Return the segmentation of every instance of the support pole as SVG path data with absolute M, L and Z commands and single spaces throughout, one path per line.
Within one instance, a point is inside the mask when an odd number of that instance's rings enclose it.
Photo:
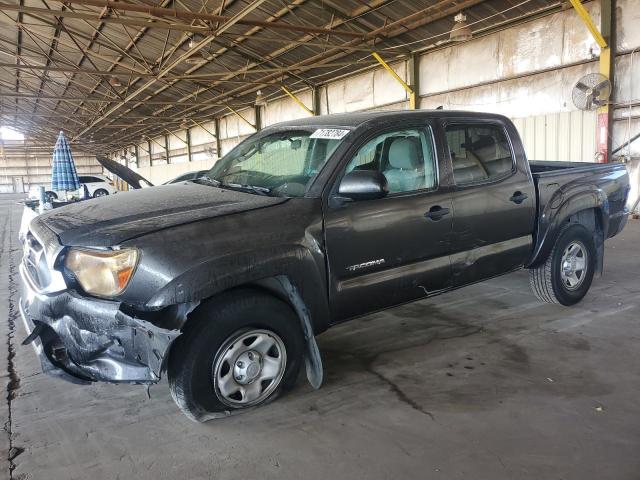
M 165 134 L 164 137 L 164 142 L 165 156 L 167 164 L 170 164 L 169 148 L 169 144 L 168 135 Z
M 320 88 L 316 87 L 315 86 L 312 90 L 312 101 L 313 103 L 312 108 L 315 116 L 316 115 L 320 115 L 321 111 Z
M 601 0 L 601 32 L 608 45 L 601 50 L 599 66 L 599 72 L 609 79 L 611 86 L 611 103 L 615 100 L 613 96 L 615 92 L 615 77 L 616 31 L 616 11 L 615 0 Z M 599 152 L 602 153 L 602 162 L 610 162 L 611 153 L 613 146 L 612 142 L 613 136 L 613 126 L 614 122 L 613 117 L 614 109 L 607 104 L 598 109 L 598 127 L 599 125 L 598 140 Z
M 613 60 L 615 52 L 611 52 L 615 45 L 615 10 L 612 5 L 615 0 L 601 0 L 601 24 L 599 30 L 580 0 L 570 0 L 570 2 L 601 49 L 600 55 L 599 68 L 600 73 L 608 78 L 611 85 L 611 92 L 614 93 L 614 70 Z M 597 115 L 597 122 L 596 143 L 598 151 L 598 161 L 604 163 L 609 162 L 609 153 L 611 149 L 611 126 L 613 122 L 613 110 L 607 105 L 598 108 Z
M 191 138 L 190 129 L 188 126 L 186 129 L 186 142 L 187 154 L 188 162 L 192 162 L 192 155 Z
M 410 109 L 418 109 L 417 100 L 420 91 L 419 84 L 419 62 L 418 58 L 415 53 L 412 53 L 407 61 L 407 69 L 408 83 L 414 93 L 409 96 L 410 104 Z
M 222 149 L 220 135 L 220 120 L 219 118 L 215 118 L 214 123 L 215 129 L 216 151 L 217 159 L 220 159 L 222 155 Z
M 304 110 L 311 115 L 315 115 L 314 114 L 313 110 L 309 109 L 298 97 L 284 86 L 280 88 L 291 98 Z
M 598 45 L 602 49 L 608 47 L 607 42 L 593 21 L 591 17 L 587 11 L 582 4 L 580 0 L 570 0 L 570 2 L 589 30 Z M 604 19 L 605 15 L 603 13 L 602 18 Z
M 378 53 L 372 51 L 372 56 L 392 75 L 394 79 L 400 83 L 407 93 L 409 98 L 409 109 L 416 109 L 416 95 L 414 89 L 407 84 L 382 58 Z
M 258 131 L 262 129 L 262 113 L 261 106 L 255 104 L 254 108 L 255 114 L 254 112 L 255 120 L 255 127 L 256 131 Z

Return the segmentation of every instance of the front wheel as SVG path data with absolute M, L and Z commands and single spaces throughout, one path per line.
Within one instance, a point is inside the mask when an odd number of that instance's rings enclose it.
M 182 412 L 192 420 L 201 421 L 226 415 L 232 412 L 263 404 L 275 398 L 282 390 L 292 386 L 295 382 L 303 359 L 304 340 L 299 319 L 289 305 L 267 294 L 250 290 L 238 290 L 225 294 L 202 305 L 189 320 L 190 324 L 171 350 L 168 367 L 168 378 L 172 397 Z
M 596 250 L 592 234 L 583 225 L 570 223 L 563 227 L 558 236 L 551 252 L 545 262 L 537 267 L 530 270 L 530 283 L 535 294 L 541 301 L 569 306 L 577 303 L 585 296 L 592 283 L 596 262 Z

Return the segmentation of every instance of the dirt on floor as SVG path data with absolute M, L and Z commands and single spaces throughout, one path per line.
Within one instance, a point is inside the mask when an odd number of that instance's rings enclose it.
M 32 348 L 19 345 L 26 335 L 16 311 L 17 266 L 21 256 L 17 235 L 21 210 L 14 196 L 0 196 L 0 316 L 8 320 L 0 323 L 0 370 L 6 394 L 0 404 L 5 434 L 0 436 L 1 478 L 50 480 L 101 479 L 394 479 L 640 479 L 640 254 L 640 221 L 631 221 L 622 234 L 606 243 L 605 270 L 583 302 L 572 308 L 542 304 L 531 293 L 526 270 L 444 295 L 379 313 L 334 328 L 318 338 L 325 367 L 325 384 L 314 392 L 302 377 L 293 391 L 267 406 L 237 416 L 202 424 L 192 423 L 175 408 L 164 381 L 150 389 L 151 399 L 143 387 L 107 385 L 76 386 L 42 375 Z

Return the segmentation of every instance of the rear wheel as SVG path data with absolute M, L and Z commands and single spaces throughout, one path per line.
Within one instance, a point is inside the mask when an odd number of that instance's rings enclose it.
M 539 266 L 530 270 L 530 281 L 533 291 L 539 299 L 548 303 L 554 303 L 568 306 L 577 303 L 585 296 L 591 285 L 596 265 L 596 250 L 592 235 L 583 225 L 574 223 L 565 225 L 558 236 L 551 252 L 545 262 Z
M 276 397 L 282 390 L 292 386 L 295 382 L 303 359 L 304 341 L 300 322 L 297 316 L 287 304 L 273 297 L 256 291 L 243 289 L 227 293 L 201 306 L 190 319 L 191 325 L 177 341 L 171 350 L 168 367 L 168 378 L 172 397 L 184 414 L 196 421 L 203 421 L 265 403 Z
M 93 197 L 95 198 L 109 195 L 108 191 L 104 189 L 98 189 L 93 193 Z
M 56 193 L 51 191 L 47 191 L 46 193 L 45 191 L 45 197 L 46 201 L 50 203 L 54 200 L 58 199 L 58 197 Z

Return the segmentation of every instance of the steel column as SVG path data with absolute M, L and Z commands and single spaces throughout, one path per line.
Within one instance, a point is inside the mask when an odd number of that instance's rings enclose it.
M 255 124 L 255 128 L 257 132 L 263 128 L 262 123 L 262 113 L 261 106 L 255 104 L 254 108 Z
M 615 31 L 614 16 L 612 5 L 613 0 L 601 0 L 601 24 L 599 30 L 586 9 L 585 9 L 580 0 L 569 0 L 591 34 L 601 50 L 600 55 L 599 69 L 600 73 L 607 77 L 611 84 L 611 95 L 614 91 L 613 84 L 614 79 L 613 74 L 614 72 L 612 58 L 612 37 Z M 611 141 L 610 126 L 612 123 L 612 110 L 610 111 L 608 104 L 598 108 L 597 121 L 596 143 L 598 150 L 598 161 L 604 163 L 609 161 L 609 152 L 611 148 Z
M 188 126 L 186 129 L 186 142 L 187 152 L 188 162 L 192 162 L 192 155 L 191 138 L 190 129 Z
M 215 131 L 216 148 L 217 158 L 220 159 L 222 155 L 222 149 L 220 135 L 220 119 L 216 117 L 214 121 Z

